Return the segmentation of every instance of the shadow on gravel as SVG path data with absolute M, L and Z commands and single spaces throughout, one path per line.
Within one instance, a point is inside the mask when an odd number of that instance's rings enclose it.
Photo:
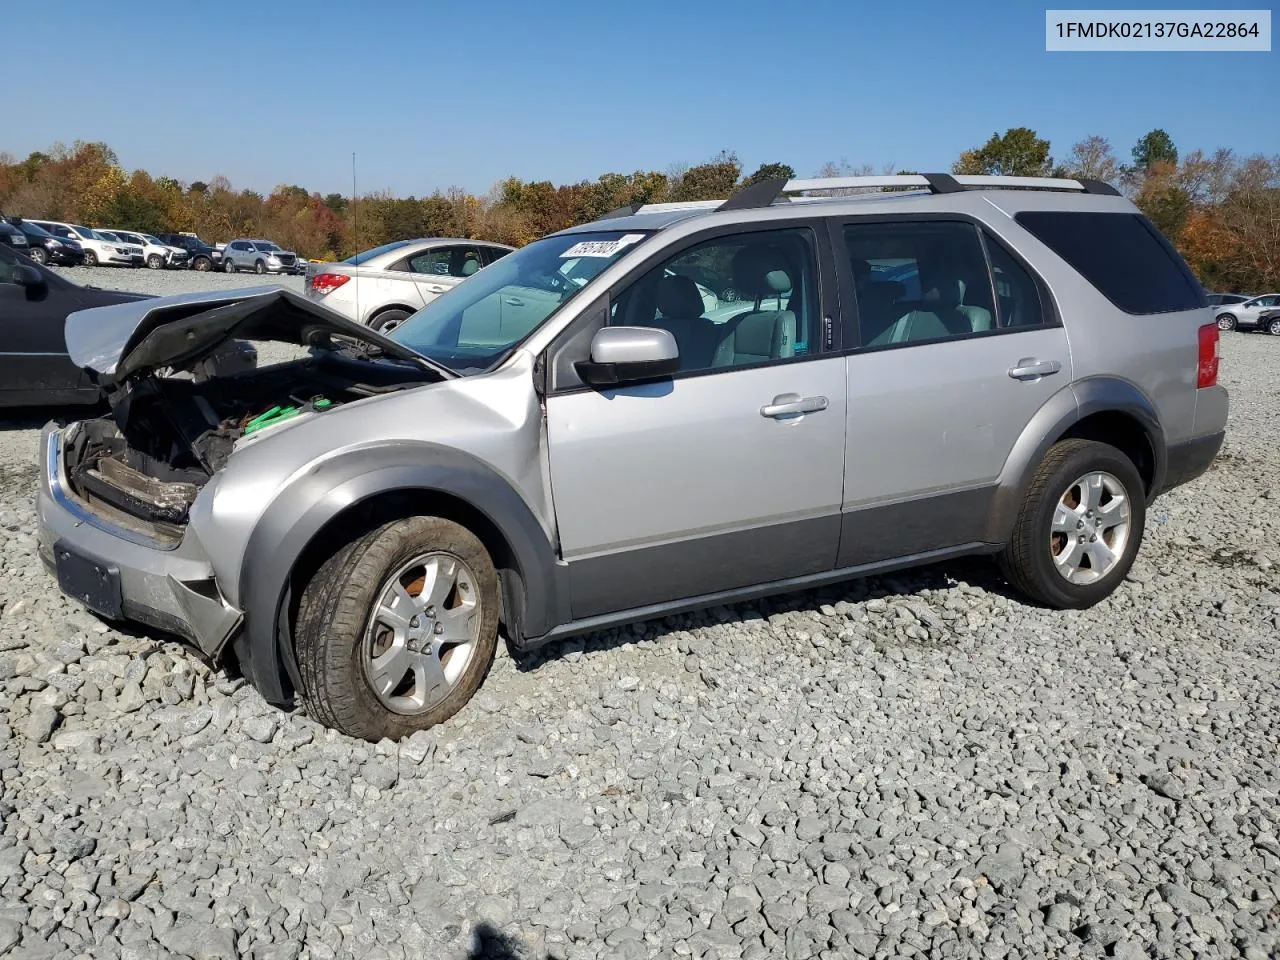
M 491 924 L 485 922 L 478 925 L 474 931 L 474 944 L 467 956 L 467 960 L 533 960 L 532 955 L 528 953 L 518 941 L 499 930 Z
M 858 603 L 873 599 L 913 596 L 929 590 L 946 590 L 961 582 L 1022 604 L 1030 602 L 1004 581 L 993 559 L 982 557 L 971 557 L 885 574 L 850 580 L 806 591 L 780 594 L 756 600 L 668 616 L 641 622 L 647 630 L 656 626 L 656 638 L 660 639 L 672 633 L 717 625 L 742 623 L 750 619 L 800 611 L 815 611 L 824 605 L 833 605 L 842 601 Z M 556 642 L 528 653 L 509 650 L 520 672 L 532 672 L 544 662 L 578 651 L 603 652 L 635 642 L 638 637 L 630 625 Z

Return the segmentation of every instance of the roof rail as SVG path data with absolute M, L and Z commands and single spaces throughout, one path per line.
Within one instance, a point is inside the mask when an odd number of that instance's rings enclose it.
M 628 205 L 609 212 L 596 219 L 603 220 L 640 213 L 704 210 L 728 211 L 769 207 L 780 200 L 793 201 L 784 194 L 837 190 L 881 190 L 885 188 L 926 190 L 934 194 L 950 194 L 972 189 L 1023 189 L 1080 192 L 1095 195 L 1120 196 L 1119 192 L 1111 185 L 1095 179 L 985 175 L 921 174 L 899 174 L 895 175 L 798 178 L 772 178 L 742 188 L 725 200 L 714 200 Z M 840 197 L 795 197 L 796 201 L 834 200 Z

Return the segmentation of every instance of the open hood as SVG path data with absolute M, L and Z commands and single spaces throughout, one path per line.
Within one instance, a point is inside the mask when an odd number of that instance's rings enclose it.
M 313 301 L 274 285 L 223 292 L 216 291 L 153 298 L 138 302 L 109 305 L 72 312 L 65 322 L 65 338 L 70 359 L 106 387 L 161 367 L 181 369 L 197 363 L 230 339 L 274 341 L 310 347 L 336 348 L 333 337 L 337 336 L 378 348 L 384 356 L 411 361 L 438 374 L 444 380 L 457 374 L 404 346 Z

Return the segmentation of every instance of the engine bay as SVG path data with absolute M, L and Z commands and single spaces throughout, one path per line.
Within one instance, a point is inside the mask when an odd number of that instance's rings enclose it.
M 434 373 L 407 364 L 371 361 L 322 351 L 302 360 L 203 380 L 152 375 L 134 381 L 112 398 L 111 415 L 79 423 L 68 435 L 64 454 L 67 479 L 76 493 L 95 507 L 148 524 L 152 533 L 179 537 L 199 489 L 226 464 L 237 441 L 303 415 L 323 415 L 347 403 L 436 381 Z

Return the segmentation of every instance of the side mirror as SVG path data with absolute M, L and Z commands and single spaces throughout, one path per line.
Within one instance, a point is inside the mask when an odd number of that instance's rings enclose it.
M 38 293 L 46 287 L 46 280 L 38 268 L 25 264 L 17 264 L 13 267 L 12 282 L 19 286 L 26 288 L 29 296 Z
M 679 370 L 679 351 L 674 336 L 668 331 L 655 327 L 603 327 L 592 339 L 589 360 L 576 362 L 575 367 L 580 377 L 588 384 L 602 387 L 623 385 L 669 377 Z

